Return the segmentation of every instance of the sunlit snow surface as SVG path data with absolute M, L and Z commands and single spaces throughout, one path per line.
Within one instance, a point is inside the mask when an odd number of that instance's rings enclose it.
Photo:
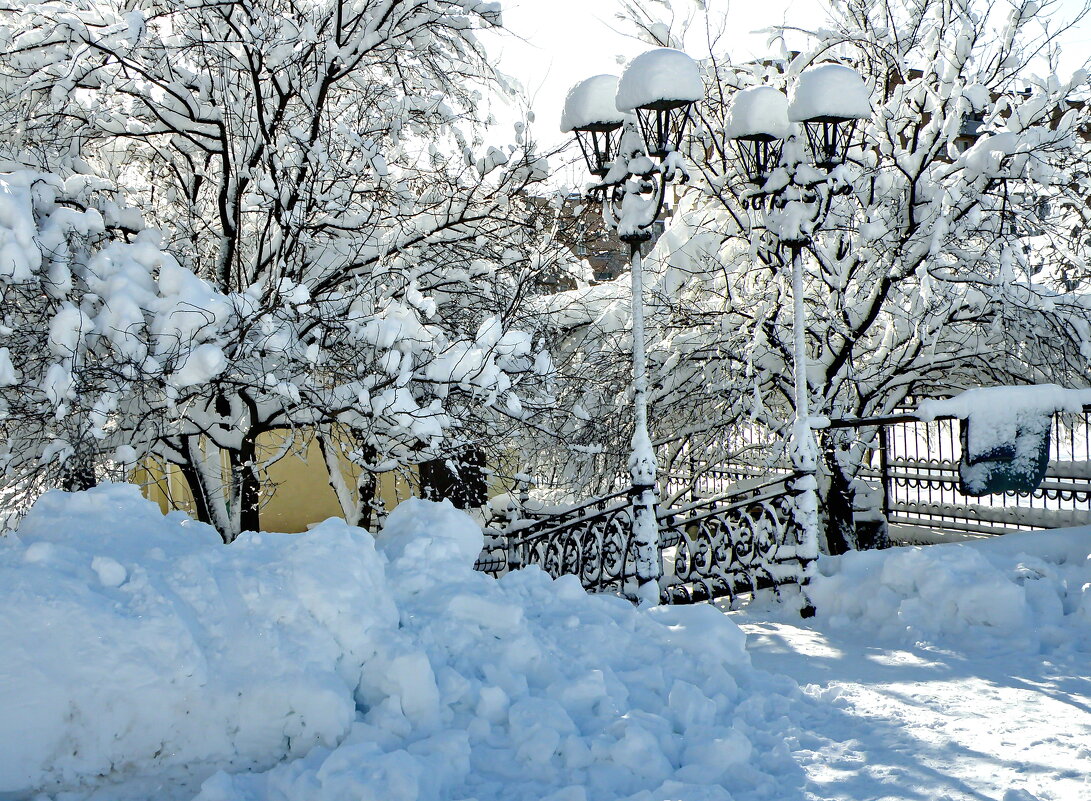
M 1024 533 L 987 541 L 865 553 L 824 560 L 813 593 L 820 612 L 809 622 L 756 609 L 732 614 L 748 634 L 748 647 L 755 666 L 791 676 L 801 684 L 806 701 L 788 713 L 802 733 L 794 754 L 808 774 L 806 798 L 833 801 L 929 799 L 939 801 L 1077 801 L 1091 797 L 1091 527 L 1044 533 Z
M 862 801 L 874 799 L 1073 801 L 1090 797 L 1091 688 L 1088 676 L 1091 530 L 1022 535 L 991 543 L 871 553 L 824 561 L 814 591 L 819 617 L 805 623 L 780 607 L 733 614 L 744 630 L 712 606 L 639 610 L 616 598 L 586 596 L 572 577 L 553 581 L 534 568 L 494 581 L 470 568 L 482 536 L 470 519 L 446 505 L 413 502 L 400 506 L 379 538 L 332 520 L 304 535 L 249 534 L 230 547 L 219 546 L 211 530 L 175 514 L 164 518 L 131 487 L 109 486 L 88 493 L 47 495 L 15 536 L 0 541 L 0 798 L 69 801 L 173 801 L 460 801 L 668 801 Z

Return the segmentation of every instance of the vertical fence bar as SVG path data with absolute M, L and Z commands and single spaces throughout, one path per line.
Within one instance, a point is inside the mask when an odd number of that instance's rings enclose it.
M 883 424 L 879 429 L 879 463 L 882 491 L 882 504 L 881 509 L 884 520 L 889 524 L 891 513 L 891 495 L 892 491 L 890 467 L 890 454 L 889 427 Z

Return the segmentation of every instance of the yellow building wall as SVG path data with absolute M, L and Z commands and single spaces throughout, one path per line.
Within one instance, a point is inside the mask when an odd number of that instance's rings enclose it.
M 268 481 L 261 498 L 260 525 L 263 530 L 292 533 L 305 531 L 311 526 L 331 517 L 342 517 L 342 510 L 329 483 L 326 467 L 317 444 L 311 443 L 277 460 L 267 471 Z M 157 503 L 164 512 L 176 509 L 184 511 L 195 517 L 195 509 L 188 485 L 177 468 L 173 466 L 146 465 L 132 472 L 131 480 L 142 487 L 146 498 Z M 410 468 L 408 477 L 398 472 L 381 473 L 379 487 L 380 495 L 387 509 L 391 510 L 403 499 L 418 494 L 415 469 Z M 274 432 L 258 439 L 259 453 L 270 454 L 282 446 L 284 433 Z M 354 487 L 359 470 L 347 460 L 341 459 L 342 472 L 348 485 Z

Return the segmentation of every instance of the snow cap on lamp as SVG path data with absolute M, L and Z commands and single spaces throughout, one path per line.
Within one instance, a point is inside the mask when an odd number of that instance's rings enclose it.
M 757 86 L 737 92 L 733 99 L 724 132 L 729 139 L 784 139 L 789 135 L 791 128 L 787 112 L 788 100 L 782 92 L 770 86 Z
M 669 48 L 658 48 L 644 53 L 634 58 L 624 71 L 619 82 L 616 98 L 616 107 L 622 111 L 631 111 L 642 108 L 671 108 L 698 101 L 703 97 L 704 90 L 699 69 L 695 61 L 682 51 Z
M 782 141 L 791 134 L 791 126 L 787 112 L 788 100 L 782 92 L 770 86 L 759 86 L 740 91 L 734 96 L 724 131 L 725 138 L 733 141 L 748 178 L 755 185 L 762 186 L 771 171 L 780 161 Z
M 600 74 L 586 79 L 574 85 L 567 94 L 561 118 L 561 131 L 567 133 L 577 130 L 596 130 L 603 131 L 615 129 L 633 117 L 618 110 L 615 101 L 619 79 L 616 75 Z
M 789 97 L 788 116 L 791 121 L 798 122 L 821 121 L 841 121 L 853 119 L 865 119 L 871 116 L 870 94 L 862 77 L 854 69 L 840 64 L 829 63 L 810 67 L 800 74 L 793 85 Z
M 615 75 L 601 74 L 586 79 L 576 84 L 569 90 L 562 113 L 561 131 L 574 133 L 590 173 L 601 180 L 606 176 L 612 163 L 616 157 L 621 127 L 625 122 L 633 119 L 633 115 L 619 111 L 615 101 L 619 79 Z
M 870 94 L 863 78 L 852 68 L 838 64 L 829 63 L 810 67 L 802 72 L 795 81 L 791 91 L 788 112 L 789 120 L 803 124 L 815 164 L 819 168 L 832 170 L 845 162 L 857 122 L 871 116 Z
M 704 88 L 699 67 L 694 60 L 681 51 L 669 48 L 658 48 L 641 54 L 632 60 L 620 77 L 616 99 L 617 108 L 622 111 L 635 111 L 648 155 L 665 160 L 668 153 L 679 149 L 692 104 L 704 97 Z

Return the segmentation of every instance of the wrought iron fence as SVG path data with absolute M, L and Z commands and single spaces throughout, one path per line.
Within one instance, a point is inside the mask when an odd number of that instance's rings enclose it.
M 1014 530 L 1042 529 L 1091 523 L 1091 412 L 1055 414 L 1050 436 L 1051 456 L 1042 486 L 1032 492 L 1006 492 L 975 498 L 959 492 L 958 467 L 961 456 L 958 420 L 945 419 L 928 422 L 905 420 L 878 427 L 873 457 L 863 476 L 883 487 L 883 512 L 890 525 L 908 528 L 910 536 L 915 528 L 973 534 L 996 534 Z
M 1055 414 L 1051 434 L 1051 458 L 1043 484 L 1035 491 L 971 497 L 959 492 L 959 421 L 950 419 L 923 422 L 908 415 L 832 422 L 831 427 L 852 428 L 868 454 L 862 477 L 882 489 L 882 512 L 888 522 L 906 534 L 923 531 L 981 535 L 1091 523 L 1091 410 L 1078 414 Z M 668 471 L 664 480 L 670 502 L 657 509 L 663 570 L 659 593 L 664 603 L 687 603 L 733 597 L 742 592 L 805 581 L 808 560 L 801 558 L 793 488 L 796 476 L 781 464 L 746 461 L 702 464 L 681 448 L 674 453 L 674 470 Z M 535 563 L 551 575 L 574 574 L 589 591 L 626 594 L 635 579 L 636 553 L 632 533 L 632 499 L 627 489 L 571 507 L 534 513 L 503 528 L 491 530 L 477 567 L 494 575 Z
M 1091 523 L 1091 412 L 1055 414 L 1051 431 L 1051 457 L 1044 482 L 1034 492 L 1006 492 L 976 498 L 959 492 L 959 463 L 961 456 L 958 419 L 944 419 L 926 422 L 915 419 L 909 410 L 886 418 L 842 421 L 865 446 L 865 462 L 860 476 L 881 492 L 881 511 L 896 536 L 908 540 L 938 538 L 948 535 L 988 535 L 1017 530 L 1053 528 Z M 758 476 L 789 472 L 771 453 L 764 459 L 728 459 L 717 464 L 676 458 L 673 471 L 667 475 L 668 490 L 676 496 L 698 497 L 726 491 L 730 487 Z M 763 430 L 734 434 L 731 442 L 760 444 L 770 438 Z
M 807 560 L 801 558 L 798 535 L 794 520 L 794 476 L 774 476 L 737 487 L 731 492 L 679 506 L 657 509 L 663 575 L 660 581 L 660 597 L 664 603 L 690 603 L 723 598 L 733 599 L 739 593 L 800 582 L 806 571 Z M 495 575 L 533 563 L 552 575 L 575 574 L 588 591 L 626 594 L 635 579 L 636 552 L 632 534 L 632 498 L 626 490 L 546 515 L 533 515 L 508 527 L 503 533 L 496 530 L 478 562 L 478 568 Z
M 659 512 L 661 549 L 668 562 L 661 584 L 663 601 L 670 603 L 691 603 L 727 597 L 733 600 L 737 593 L 801 582 L 806 574 L 807 560 L 800 557 L 800 527 L 795 524 L 795 476 L 773 475 L 724 495 Z

